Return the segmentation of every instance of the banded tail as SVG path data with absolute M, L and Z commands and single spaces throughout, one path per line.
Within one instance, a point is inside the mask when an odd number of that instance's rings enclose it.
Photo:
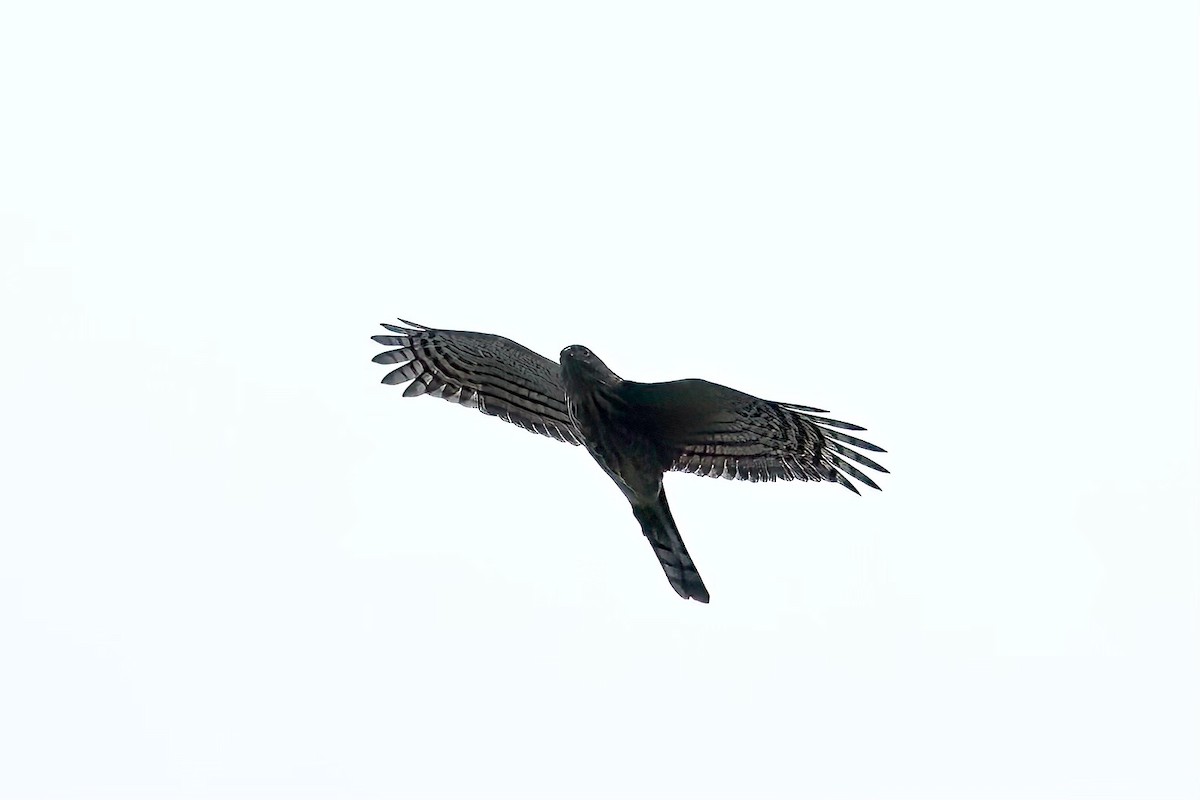
M 672 588 L 684 599 L 693 599 L 704 604 L 710 602 L 710 596 L 688 552 L 671 514 L 664 491 L 660 487 L 656 500 L 646 505 L 633 505 L 633 512 L 655 553 Z

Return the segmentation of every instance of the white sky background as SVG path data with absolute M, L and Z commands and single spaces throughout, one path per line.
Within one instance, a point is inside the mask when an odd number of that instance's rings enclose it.
M 590 4 L 5 4 L 0 14 L 0 486 L 0 797 L 463 797 L 1194 798 L 1200 790 L 1200 585 L 1197 544 L 1196 18 L 1192 3 Z M 668 475 L 671 506 L 714 599 L 707 607 L 674 596 L 621 495 L 585 452 L 378 382 L 376 323 L 401 316 L 436 326 L 502 333 L 548 356 L 583 342 L 628 379 L 706 378 L 769 398 L 817 405 L 869 428 L 893 474 L 861 499 L 833 485 L 755 485 Z

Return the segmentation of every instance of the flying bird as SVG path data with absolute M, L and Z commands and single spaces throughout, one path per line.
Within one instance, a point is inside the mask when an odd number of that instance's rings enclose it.
M 499 335 L 429 328 L 401 319 L 402 326 L 382 324 L 392 335 L 375 335 L 373 341 L 392 348 L 373 357 L 376 363 L 398 366 L 381 379 L 388 385 L 410 382 L 402 394 L 407 398 L 425 394 L 473 408 L 533 432 L 574 445 L 583 445 L 626 497 L 672 588 L 683 598 L 706 603 L 711 599 L 672 517 L 661 480 L 666 470 L 748 481 L 833 481 L 859 494 L 852 478 L 874 489 L 881 488 L 855 464 L 886 473 L 886 469 L 859 451 L 885 452 L 882 448 L 843 432 L 866 430 L 859 426 L 819 416 L 827 411 L 807 406 L 769 401 L 698 378 L 650 384 L 623 380 L 585 346 L 573 345 L 563 348 L 557 363 Z

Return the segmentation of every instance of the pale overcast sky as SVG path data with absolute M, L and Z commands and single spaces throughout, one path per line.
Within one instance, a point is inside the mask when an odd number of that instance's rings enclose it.
M 1200 794 L 1200 550 L 1198 546 L 1197 111 L 1194 3 L 916 3 L 6 3 L 0 11 L 0 483 L 0 797 L 11 798 L 1008 798 L 1193 798 Z M 769 398 L 819 406 L 868 428 L 893 473 L 861 498 L 831 484 L 746 484 L 669 474 L 671 508 L 714 598 L 710 606 L 680 600 L 668 586 L 622 495 L 584 452 L 451 405 L 382 386 L 370 336 L 398 315 L 427 325 L 501 333 L 555 359 L 565 344 L 584 343 L 630 380 L 703 377 Z

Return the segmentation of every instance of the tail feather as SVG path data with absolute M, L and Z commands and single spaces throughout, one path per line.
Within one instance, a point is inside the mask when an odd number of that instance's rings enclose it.
M 672 588 L 684 599 L 694 599 L 702 603 L 709 603 L 710 596 L 687 550 L 669 509 L 664 492 L 660 490 L 656 500 L 646 505 L 633 505 L 633 512 L 655 553 Z

